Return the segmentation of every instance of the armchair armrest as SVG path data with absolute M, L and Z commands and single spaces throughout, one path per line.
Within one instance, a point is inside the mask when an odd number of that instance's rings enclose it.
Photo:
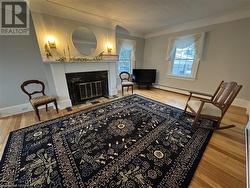
M 202 95 L 203 96 L 209 97 L 213 97 L 213 95 L 206 93 L 193 91 L 189 91 L 190 94 Z
M 213 102 L 209 99 L 198 99 L 203 103 L 212 103 L 213 105 Z
M 189 92 L 189 96 L 187 102 L 186 101 L 186 106 L 184 111 L 186 111 L 187 107 L 188 107 L 188 103 L 191 99 L 193 96 L 193 94 L 198 95 L 200 95 L 206 97 L 210 97 L 210 99 L 206 98 L 198 97 L 196 97 L 200 99 L 202 103 L 201 107 L 200 111 L 201 110 L 205 102 L 210 102 L 211 104 L 213 96 L 213 95 L 205 93 L 193 91 L 187 91 Z

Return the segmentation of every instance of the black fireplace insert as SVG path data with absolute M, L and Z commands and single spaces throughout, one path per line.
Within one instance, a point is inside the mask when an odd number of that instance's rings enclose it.
M 74 105 L 81 104 L 86 102 L 87 100 L 96 98 L 104 96 L 104 97 L 108 97 L 109 93 L 108 92 L 108 76 L 107 71 L 96 71 L 94 72 L 84 72 L 70 73 L 66 73 L 66 77 L 70 98 L 73 106 Z

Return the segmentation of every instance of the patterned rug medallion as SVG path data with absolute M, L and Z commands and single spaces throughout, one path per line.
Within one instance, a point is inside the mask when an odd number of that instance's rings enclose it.
M 193 175 L 201 157 L 212 134 L 212 131 L 192 126 L 192 117 L 181 110 L 137 95 L 132 95 L 96 107 L 88 110 L 83 111 L 12 132 L 9 137 L 0 165 L 1 170 L 0 175 L 0 185 L 19 186 L 27 185 L 37 187 L 122 187 L 126 188 L 133 187 L 187 187 Z M 213 126 L 214 122 L 206 120 L 202 120 L 200 124 L 206 126 Z

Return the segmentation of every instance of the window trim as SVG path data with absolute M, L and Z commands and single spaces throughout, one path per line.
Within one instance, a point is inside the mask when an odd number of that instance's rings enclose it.
M 175 37 L 174 38 L 170 38 L 168 46 L 167 59 L 167 77 L 170 78 L 185 80 L 189 80 L 193 81 L 196 80 L 197 76 L 197 74 L 199 66 L 201 59 L 204 46 L 205 33 L 196 33 L 194 34 L 186 35 Z M 201 36 L 199 43 L 199 54 L 198 58 L 194 58 L 192 68 L 192 72 L 191 76 L 177 75 L 173 74 L 172 71 L 172 67 L 174 63 L 175 58 L 170 58 L 171 51 L 173 51 L 175 57 L 176 51 L 176 47 L 171 49 L 171 47 L 174 47 L 170 44 L 175 40 L 176 40 L 180 37 L 180 38 L 185 37 L 193 36 L 197 34 L 200 34 Z
M 130 71 L 132 75 L 133 69 L 137 68 L 136 67 L 136 41 L 135 39 L 119 38 L 117 40 L 117 51 L 120 55 L 120 51 L 124 44 L 129 44 L 131 47 L 132 52 L 131 53 Z M 117 78 L 119 78 L 119 73 L 120 75 L 119 68 L 119 59 L 118 59 L 116 67 L 117 71 Z

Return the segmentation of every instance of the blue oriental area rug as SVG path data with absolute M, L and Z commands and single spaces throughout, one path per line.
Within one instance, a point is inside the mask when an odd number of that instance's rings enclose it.
M 179 109 L 148 99 L 138 95 L 132 95 L 93 108 L 88 110 L 82 111 L 56 119 L 38 124 L 30 127 L 11 132 L 0 165 L 0 186 L 11 186 L 54 187 L 58 188 L 63 187 L 122 187 L 126 188 L 133 187 L 166 187 L 170 188 L 183 187 L 187 187 L 191 179 L 212 134 L 211 130 L 196 127 L 192 126 L 193 117 Z M 201 120 L 200 125 L 205 126 L 213 126 L 215 122 L 207 120 Z

